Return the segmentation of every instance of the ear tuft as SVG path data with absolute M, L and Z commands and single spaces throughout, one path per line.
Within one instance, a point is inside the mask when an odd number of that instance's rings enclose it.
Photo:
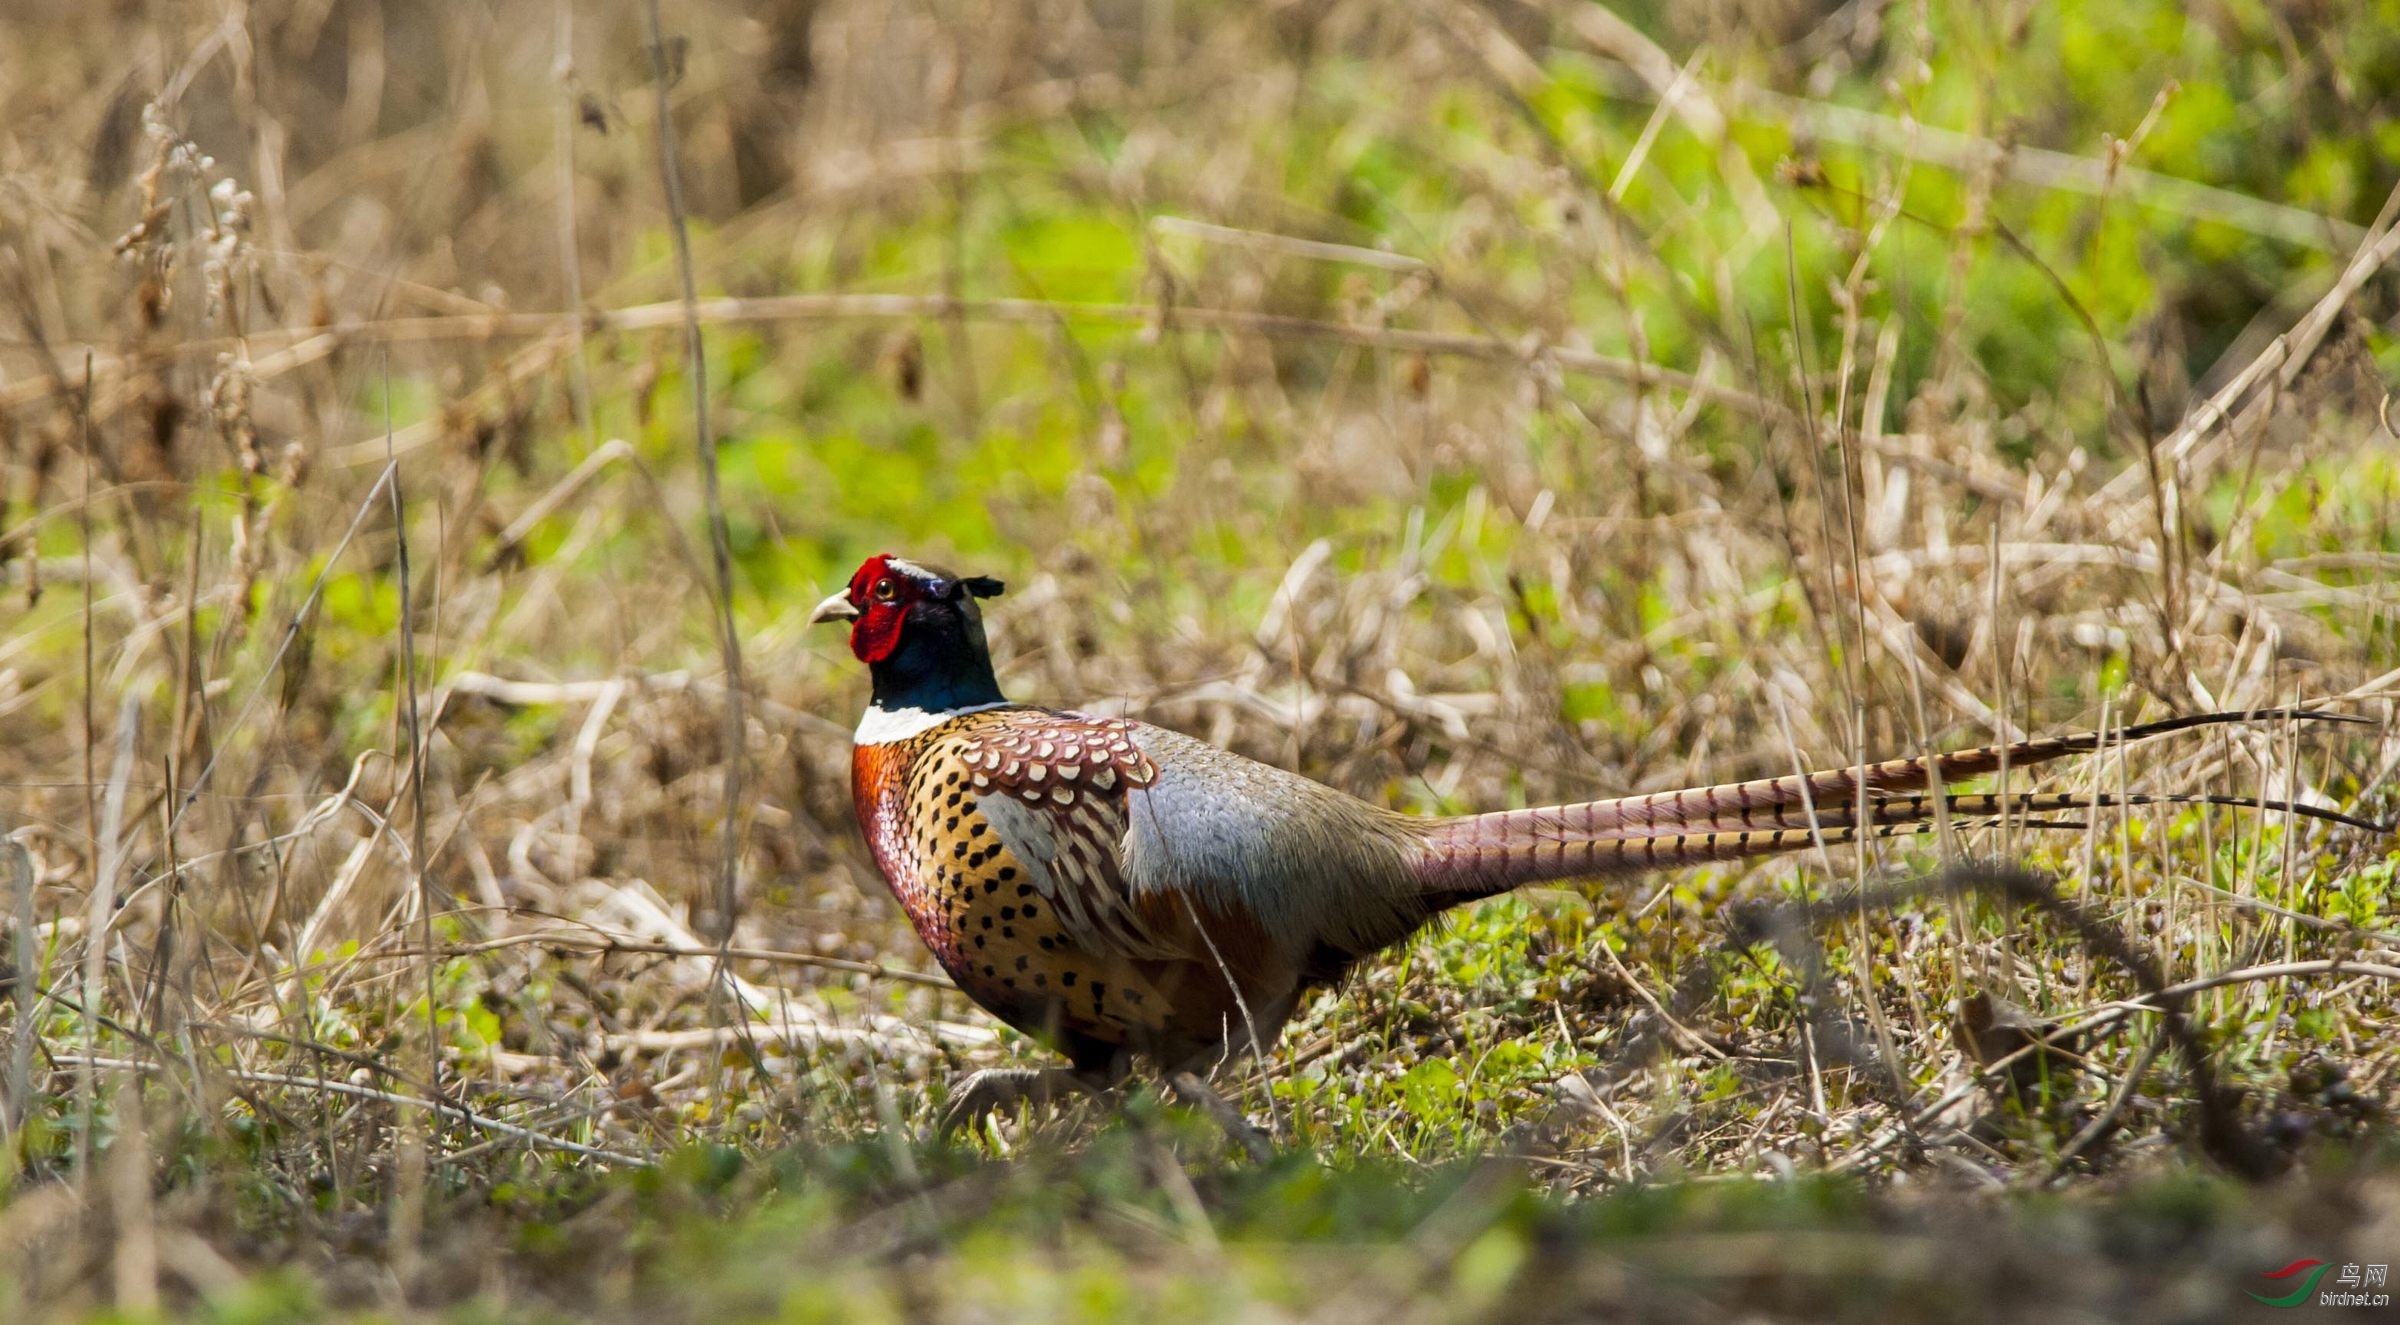
M 1003 582 L 993 578 L 982 576 L 966 577 L 960 581 L 961 586 L 974 597 L 983 598 L 997 597 L 1004 592 L 1005 586 Z

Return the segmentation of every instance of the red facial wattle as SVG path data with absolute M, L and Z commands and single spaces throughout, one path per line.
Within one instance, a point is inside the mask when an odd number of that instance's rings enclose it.
M 906 577 L 889 572 L 887 554 L 872 557 L 860 567 L 850 584 L 849 598 L 860 612 L 852 627 L 851 644 L 854 655 L 864 663 L 873 664 L 886 660 L 898 646 L 912 588 Z M 876 588 L 879 583 L 890 583 L 895 587 L 889 600 L 877 596 Z
M 900 640 L 905 606 L 898 603 L 875 603 L 862 613 L 852 627 L 851 646 L 855 656 L 865 663 L 876 664 L 888 658 L 897 647 Z

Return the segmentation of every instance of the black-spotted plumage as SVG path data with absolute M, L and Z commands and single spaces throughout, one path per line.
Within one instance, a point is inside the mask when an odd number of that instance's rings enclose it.
M 1171 954 L 1147 936 L 1113 864 L 1112 843 L 1124 835 L 1126 791 L 1154 774 L 1118 726 L 1091 725 L 1070 742 L 1055 739 L 1076 717 L 1008 706 L 958 715 L 899 743 L 860 746 L 857 766 L 873 768 L 872 781 L 897 776 L 899 793 L 862 800 L 862 822 L 911 919 L 961 988 L 1014 1026 L 1055 1040 L 1081 1060 L 1148 1043 L 1173 1002 L 1153 985 L 1156 965 Z

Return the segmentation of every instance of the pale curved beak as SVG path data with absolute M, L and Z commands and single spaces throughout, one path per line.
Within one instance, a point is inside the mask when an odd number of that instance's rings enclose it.
M 812 626 L 831 621 L 853 621 L 861 614 L 851 603 L 846 590 L 828 596 L 814 608 L 807 622 Z

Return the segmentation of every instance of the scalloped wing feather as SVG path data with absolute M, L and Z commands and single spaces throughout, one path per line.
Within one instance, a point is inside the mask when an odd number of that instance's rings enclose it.
M 1051 904 L 1069 934 L 1088 949 L 1136 958 L 1175 959 L 1193 955 L 1140 913 L 1124 871 L 1128 794 L 1157 780 L 1158 768 L 1134 745 L 1131 722 L 1066 712 L 1011 708 L 961 727 L 946 744 L 965 769 L 983 816 L 1026 869 L 1038 893 Z

